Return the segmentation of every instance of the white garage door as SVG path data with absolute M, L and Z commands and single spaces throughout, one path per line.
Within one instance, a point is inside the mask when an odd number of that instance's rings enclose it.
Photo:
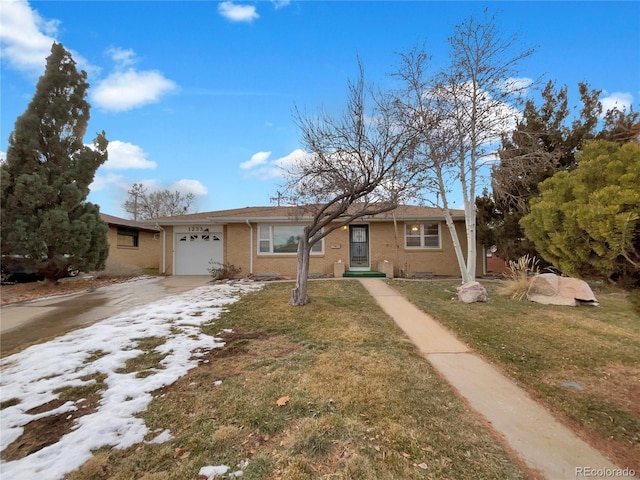
M 209 262 L 211 261 L 223 263 L 223 233 L 199 232 L 197 233 L 178 233 L 175 237 L 175 275 L 205 275 L 209 274 L 208 269 L 212 266 Z

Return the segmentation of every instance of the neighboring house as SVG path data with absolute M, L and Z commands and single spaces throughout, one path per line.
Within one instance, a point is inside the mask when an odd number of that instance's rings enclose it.
M 485 272 L 487 274 L 500 275 L 504 275 L 510 272 L 510 270 L 505 261 L 495 252 L 495 246 L 486 250 L 486 256 L 485 263 L 486 261 Z
M 109 227 L 108 232 L 109 254 L 106 264 L 106 270 L 123 268 L 158 268 L 160 262 L 161 246 L 160 229 L 154 226 L 105 214 L 101 213 L 100 217 Z
M 304 225 L 310 221 L 310 215 L 301 207 L 252 207 L 175 216 L 145 221 L 161 228 L 162 253 L 159 272 L 171 275 L 206 275 L 213 262 L 229 264 L 241 269 L 240 275 L 295 277 L 297 242 Z M 460 273 L 451 238 L 441 210 L 417 206 L 402 206 L 391 212 L 362 218 L 349 225 L 334 231 L 313 247 L 310 262 L 310 275 L 331 277 L 343 267 L 347 271 L 392 271 L 394 276 L 411 277 L 438 275 L 459 277 Z M 454 211 L 453 216 L 463 251 L 466 256 L 466 240 L 463 211 Z M 477 253 L 478 276 L 483 272 L 483 249 L 478 245 Z

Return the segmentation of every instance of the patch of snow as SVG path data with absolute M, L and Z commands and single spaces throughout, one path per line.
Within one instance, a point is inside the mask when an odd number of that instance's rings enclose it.
M 19 402 L 0 411 L 1 432 L 0 451 L 4 449 L 21 435 L 26 424 L 36 419 L 77 409 L 71 401 L 54 410 L 36 415 L 26 412 L 58 398 L 54 391 L 61 388 L 82 386 L 96 383 L 94 379 L 82 380 L 100 374 L 105 375 L 105 389 L 100 391 L 101 399 L 95 412 L 76 419 L 71 431 L 56 442 L 22 459 L 1 463 L 2 478 L 37 478 L 41 480 L 57 480 L 80 466 L 92 457 L 92 450 L 105 446 L 123 449 L 143 441 L 149 431 L 143 420 L 135 415 L 145 410 L 152 399 L 151 392 L 173 383 L 199 364 L 194 352 L 204 352 L 225 345 L 219 338 L 204 335 L 200 330 L 201 326 L 218 318 L 226 306 L 237 301 L 242 294 L 262 288 L 261 284 L 236 283 L 209 285 L 116 315 L 83 329 L 74 331 L 45 343 L 32 346 L 16 354 L 0 360 L 2 375 L 0 382 L 3 399 L 16 398 Z M 166 341 L 154 350 L 166 356 L 161 362 L 163 368 L 152 370 L 152 374 L 142 378 L 136 378 L 136 372 L 124 373 L 125 363 L 143 353 L 135 339 L 160 336 Z M 101 352 L 102 356 L 94 360 L 95 352 Z
M 173 439 L 173 437 L 170 432 L 169 430 L 164 430 L 154 438 L 148 442 L 146 443 L 153 444 L 161 444 L 169 441 Z
M 227 473 L 230 467 L 223 465 L 218 466 L 207 466 L 200 468 L 199 475 L 207 477 L 207 480 L 212 480 L 216 476 L 221 476 Z

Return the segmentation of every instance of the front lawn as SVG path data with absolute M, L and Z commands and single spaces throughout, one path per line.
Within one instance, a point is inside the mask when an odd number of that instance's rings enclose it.
M 453 281 L 430 281 L 414 282 L 397 280 L 389 283 L 420 308 L 457 334 L 460 338 L 509 375 L 560 416 L 568 425 L 623 467 L 640 471 L 640 342 L 640 317 L 628 292 L 609 288 L 595 292 L 601 307 L 570 307 L 548 306 L 501 297 L 496 293 L 501 282 L 484 282 L 490 297 L 489 303 L 464 304 L 454 299 L 458 283 Z
M 442 380 L 357 281 L 311 282 L 312 303 L 302 308 L 287 305 L 291 283 L 267 284 L 263 290 L 248 294 L 203 330 L 215 336 L 220 335 L 227 343 L 224 348 L 213 350 L 200 358 L 200 365 L 175 383 L 156 392 L 147 410 L 141 416 L 154 436 L 163 435 L 164 442 L 139 444 L 124 450 L 101 448 L 83 467 L 71 475 L 69 479 L 196 479 L 202 467 L 230 466 L 229 472 L 241 470 L 245 479 L 333 479 L 376 480 L 391 479 L 513 479 L 528 478 L 501 445 Z

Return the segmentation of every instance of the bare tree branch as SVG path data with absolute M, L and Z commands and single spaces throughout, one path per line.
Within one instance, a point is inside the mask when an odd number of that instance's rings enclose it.
M 195 213 L 192 209 L 196 196 L 192 193 L 185 194 L 177 190 L 173 191 L 166 189 L 153 191 L 149 192 L 148 189 L 141 184 L 135 183 L 128 192 L 129 198 L 124 202 L 123 207 L 131 216 L 135 220 L 146 220 L 156 218 Z
M 387 104 L 388 98 L 381 94 L 365 88 L 363 65 L 359 63 L 359 76 L 357 81 L 348 83 L 348 97 L 345 112 L 338 117 L 322 113 L 314 117 L 306 117 L 296 109 L 295 118 L 301 132 L 302 142 L 309 155 L 297 162 L 287 173 L 286 191 L 299 202 L 312 217 L 298 245 L 298 265 L 296 286 L 293 290 L 290 303 L 294 305 L 303 305 L 308 302 L 306 281 L 308 274 L 311 247 L 331 232 L 359 218 L 394 210 L 409 194 L 418 175 L 418 171 L 411 166 L 415 147 L 415 139 L 411 131 L 396 124 L 391 114 L 394 110 Z M 374 104 L 369 113 L 367 109 L 367 98 L 373 98 Z
M 520 61 L 533 53 L 532 49 L 512 53 L 516 43 L 517 36 L 500 37 L 494 17 L 487 18 L 481 24 L 471 18 L 458 25 L 453 36 L 449 39 L 451 63 L 449 69 L 432 76 L 427 75 L 429 57 L 420 46 L 400 56 L 400 65 L 395 74 L 401 81 L 403 88 L 396 97 L 398 123 L 413 127 L 420 141 L 415 153 L 420 156 L 426 193 L 436 193 L 436 204 L 441 198 L 443 212 L 453 241 L 463 281 L 468 282 L 475 278 L 476 266 L 476 191 L 480 177 L 480 170 L 490 150 L 496 147 L 502 135 L 516 120 L 518 111 L 515 107 L 523 91 L 531 83 L 516 81 L 516 66 Z M 462 194 L 464 208 L 467 250 L 465 259 L 450 212 L 450 193 L 454 189 Z

